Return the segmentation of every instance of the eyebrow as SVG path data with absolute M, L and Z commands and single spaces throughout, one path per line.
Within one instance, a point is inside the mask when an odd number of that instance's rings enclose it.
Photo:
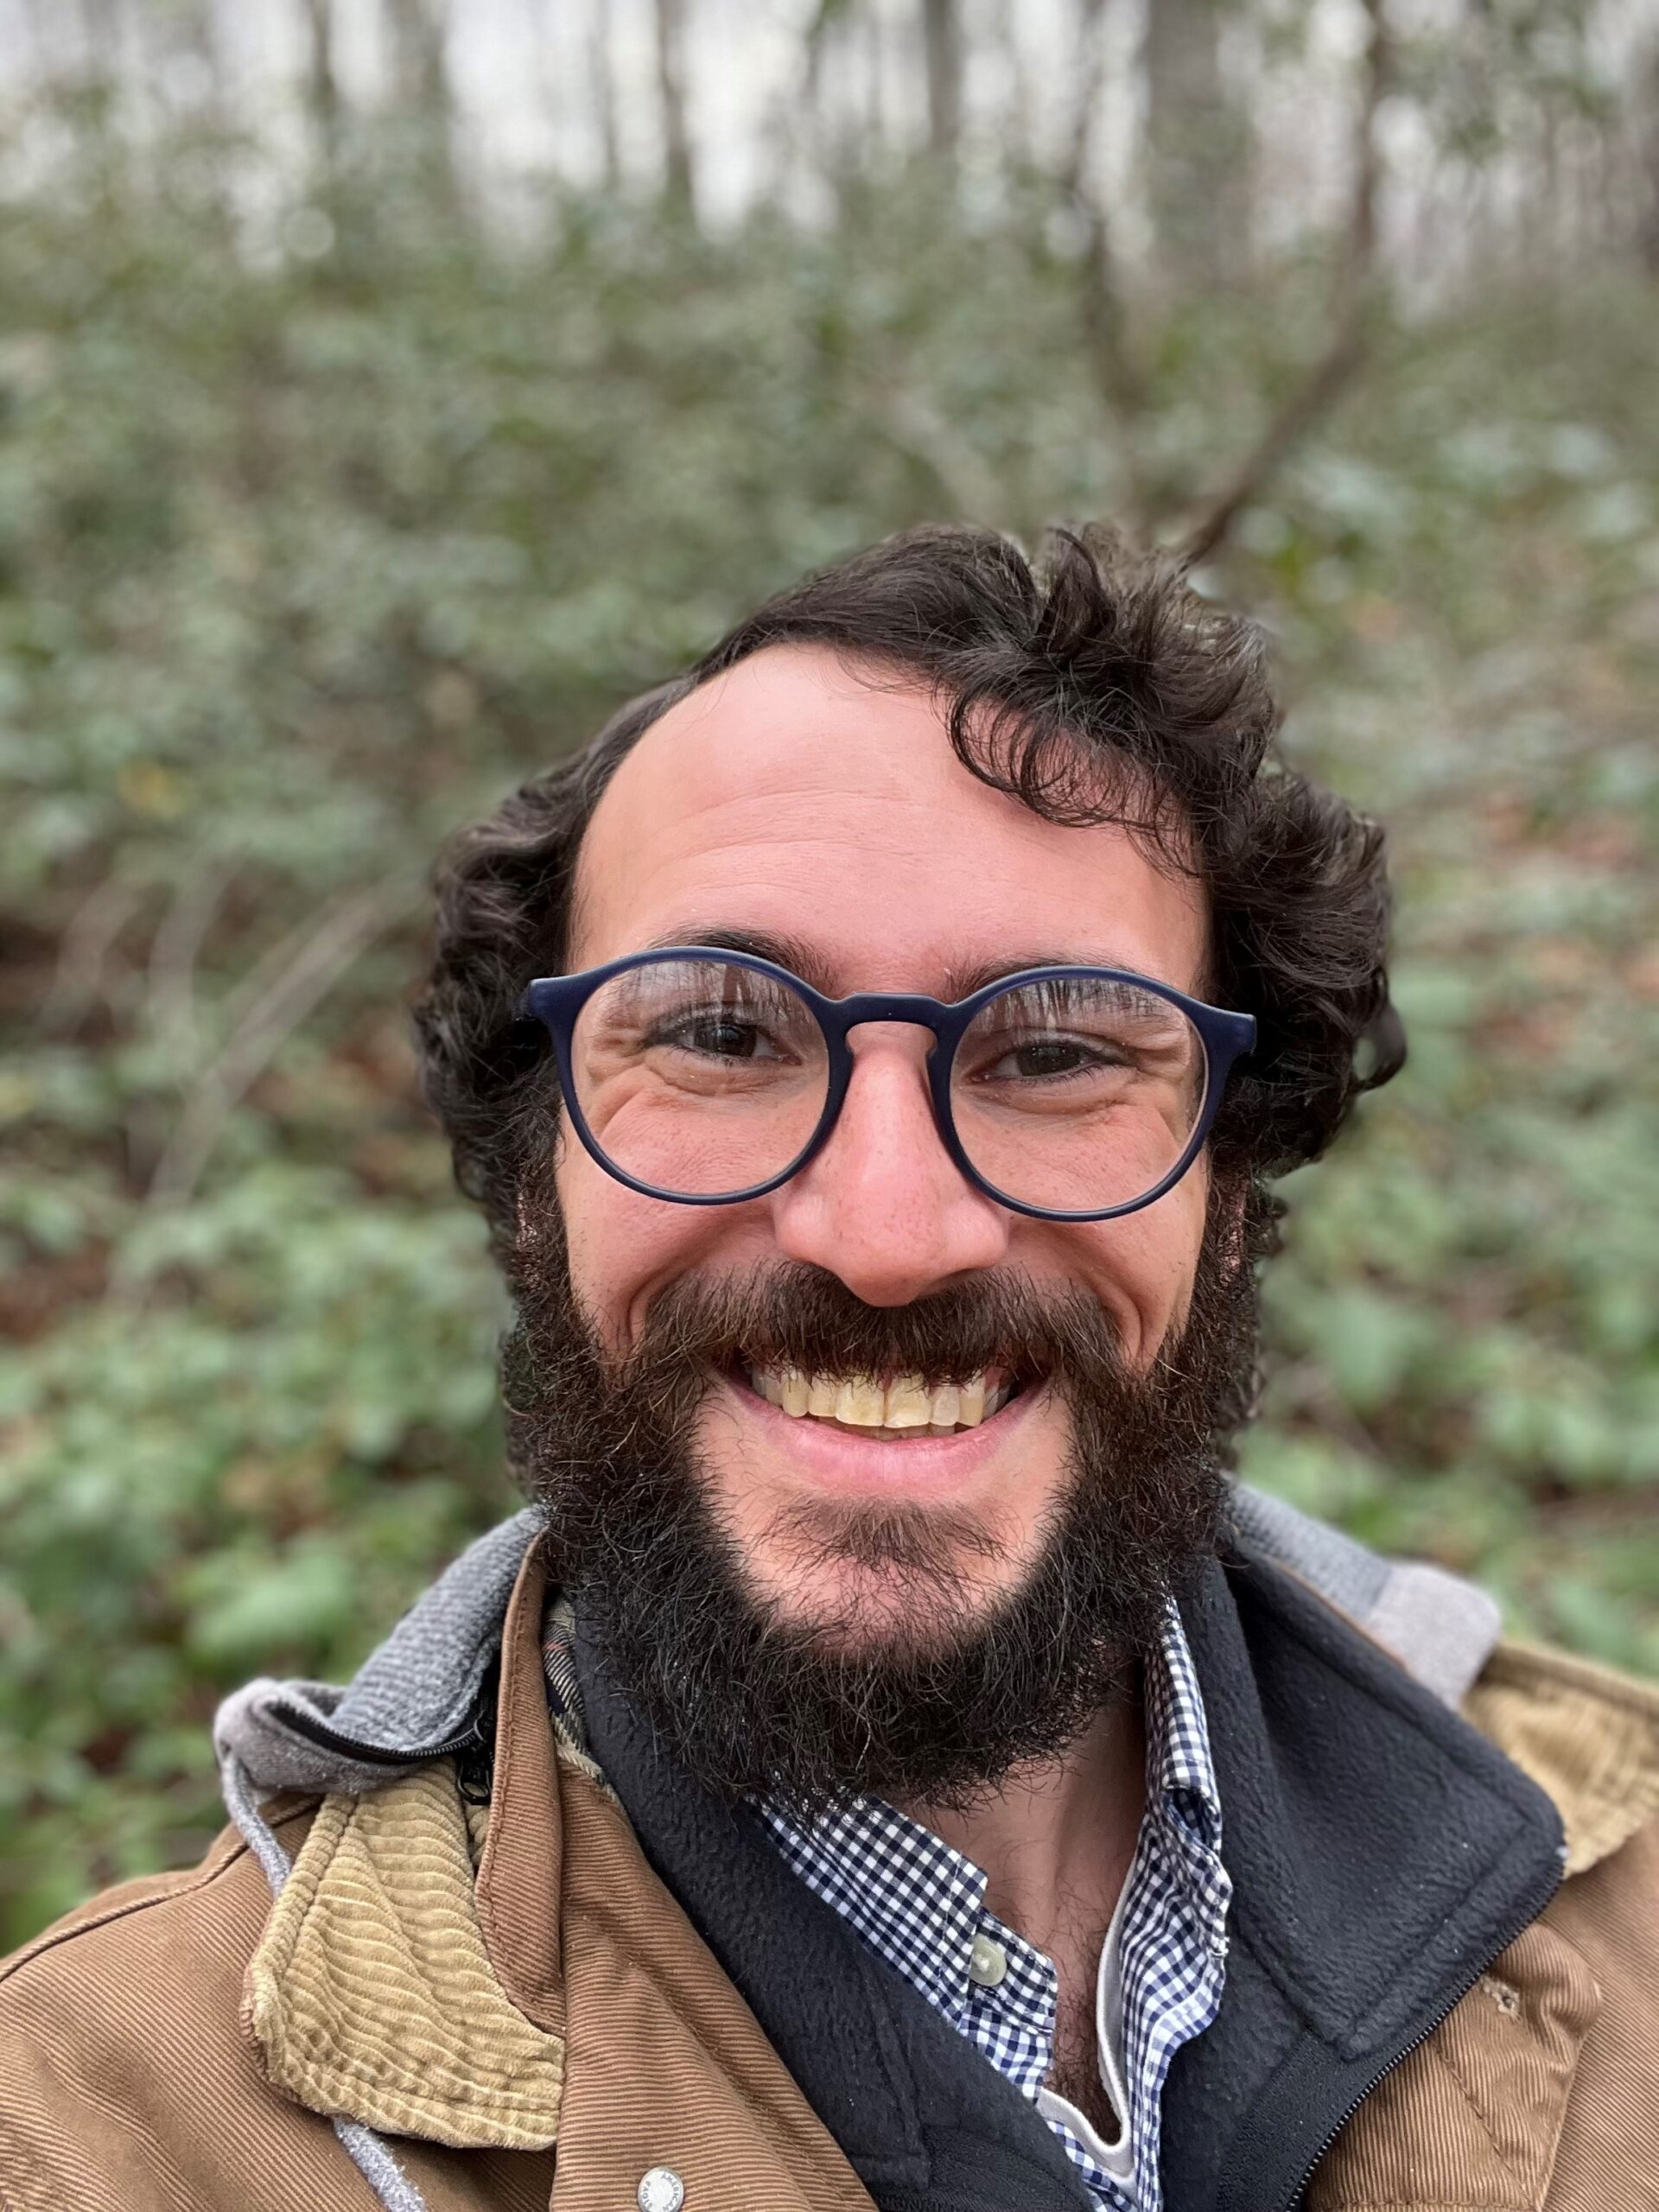
M 713 925 L 695 924 L 664 934 L 642 949 L 653 951 L 694 946 L 734 952 L 766 960 L 794 974 L 829 998 L 849 995 L 835 988 L 823 957 L 803 940 L 787 935 Z M 1008 976 L 1033 969 L 1075 966 L 1108 967 L 1182 988 L 1135 961 L 1091 956 L 1071 951 L 1036 950 L 947 969 L 942 995 L 946 1003 L 962 1000 Z
M 720 925 L 695 924 L 664 933 L 643 950 L 655 951 L 684 948 L 704 948 L 739 953 L 762 959 L 789 970 L 827 996 L 833 995 L 824 963 L 804 941 L 789 936 Z
M 1154 981 L 1164 981 L 1154 970 L 1137 962 L 1116 957 L 1093 956 L 1073 950 L 1066 951 L 1037 951 L 1013 959 L 995 959 L 968 968 L 952 968 L 948 973 L 948 987 L 953 998 L 965 998 L 1006 976 L 1029 969 L 1080 967 L 1108 968 Z

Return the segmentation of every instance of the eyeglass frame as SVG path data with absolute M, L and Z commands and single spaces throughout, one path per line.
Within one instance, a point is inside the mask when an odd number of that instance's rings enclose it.
M 516 1005 L 516 1017 L 537 1020 L 551 1038 L 564 1105 L 584 1148 L 602 1170 L 634 1192 L 669 1203 L 705 1206 L 737 1205 L 766 1195 L 798 1174 L 824 1147 L 837 1123 L 856 1058 L 848 1041 L 851 1029 L 869 1023 L 896 1023 L 929 1029 L 935 1041 L 927 1058 L 928 1087 L 936 1128 L 948 1155 L 968 1182 L 995 1203 L 1027 1217 L 1067 1223 L 1098 1222 L 1133 1213 L 1159 1200 L 1185 1176 L 1205 1147 L 1236 1062 L 1254 1049 L 1258 1029 L 1255 1015 L 1217 1007 L 1136 971 L 1090 963 L 1062 963 L 1013 971 L 953 1003 L 916 993 L 861 993 L 833 1000 L 780 964 L 753 954 L 710 946 L 684 945 L 632 953 L 588 969 L 531 981 Z M 573 1075 L 572 1046 L 575 1023 L 591 995 L 616 976 L 672 959 L 716 962 L 769 976 L 795 992 L 817 1020 L 826 1049 L 827 1082 L 823 1109 L 812 1135 L 790 1164 L 776 1175 L 733 1193 L 703 1194 L 673 1192 L 645 1183 L 611 1160 L 586 1121 Z M 950 1102 L 950 1081 L 957 1050 L 978 1013 L 1002 995 L 1031 983 L 1084 979 L 1127 983 L 1152 993 L 1181 1011 L 1198 1034 L 1205 1060 L 1206 1093 L 1188 1141 L 1178 1160 L 1154 1188 L 1134 1200 L 1098 1210 L 1065 1211 L 1030 1205 L 1003 1193 L 974 1166 L 960 1141 Z

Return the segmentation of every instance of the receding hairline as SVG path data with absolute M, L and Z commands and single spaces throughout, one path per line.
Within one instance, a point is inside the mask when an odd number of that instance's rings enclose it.
M 692 702 L 754 663 L 783 655 L 831 661 L 857 686 L 893 696 L 910 692 L 927 696 L 938 716 L 941 734 L 949 744 L 950 709 L 963 687 L 896 651 L 866 647 L 855 641 L 830 637 L 784 636 L 760 644 L 736 659 L 699 676 L 694 670 L 659 688 L 657 709 L 634 729 L 613 764 L 577 839 L 571 865 L 570 890 L 563 936 L 566 957 L 586 928 L 589 891 L 587 858 L 592 830 L 619 776 L 645 741 Z M 1073 732 L 1079 760 L 1098 777 L 1099 823 L 1122 827 L 1150 864 L 1173 880 L 1184 877 L 1198 885 L 1205 906 L 1205 950 L 1197 986 L 1201 994 L 1211 988 L 1216 956 L 1209 897 L 1198 854 L 1197 841 L 1173 793 L 1160 791 L 1151 772 L 1110 741 L 1078 728 Z M 963 761 L 964 772 L 1039 819 L 1050 818 Z M 1145 828 L 1145 816 L 1155 807 L 1160 820 L 1155 834 Z M 1094 826 L 1056 822 L 1056 828 Z M 603 731 L 589 745 L 603 744 Z

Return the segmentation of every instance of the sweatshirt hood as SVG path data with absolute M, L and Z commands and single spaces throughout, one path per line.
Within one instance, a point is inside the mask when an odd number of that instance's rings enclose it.
M 309 1795 L 362 1794 L 438 1758 L 480 1745 L 481 1693 L 499 1650 L 507 1605 L 524 1555 L 545 1525 L 539 1510 L 526 1508 L 487 1532 L 462 1554 L 403 1618 L 347 1685 L 257 1677 L 224 1700 L 214 1719 L 214 1741 L 224 1772 L 235 1769 L 257 1796 L 289 1789 Z M 1389 1560 L 1340 1532 L 1255 1488 L 1236 1484 L 1230 1498 L 1234 1529 L 1246 1544 L 1295 1575 L 1381 1645 L 1419 1682 L 1453 1707 L 1460 1702 L 1498 1643 L 1501 1623 L 1496 1602 L 1473 1585 L 1427 1563 Z

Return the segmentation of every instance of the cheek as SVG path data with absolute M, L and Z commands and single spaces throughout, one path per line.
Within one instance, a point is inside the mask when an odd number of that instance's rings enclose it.
M 553 1183 L 564 1225 L 573 1286 L 611 1357 L 622 1357 L 637 1343 L 652 1300 L 664 1287 L 689 1273 L 741 1267 L 765 1255 L 764 1218 L 756 1209 L 681 1206 L 632 1192 L 601 1170 L 578 1144 L 565 1144 L 556 1164 Z
M 1171 1329 L 1179 1329 L 1188 1313 L 1204 1235 L 1208 1180 L 1196 1170 L 1155 1205 L 1118 1220 L 1058 1233 L 1069 1240 L 1062 1262 L 1065 1272 L 1087 1285 L 1115 1321 L 1130 1363 L 1145 1366 Z
M 562 1145 L 553 1181 L 564 1226 L 573 1287 L 611 1354 L 624 1352 L 637 1332 L 630 1315 L 641 1283 L 649 1280 L 658 1267 L 665 1224 L 657 1218 L 669 1210 L 644 1200 L 599 1169 L 580 1146 L 566 1140 Z

